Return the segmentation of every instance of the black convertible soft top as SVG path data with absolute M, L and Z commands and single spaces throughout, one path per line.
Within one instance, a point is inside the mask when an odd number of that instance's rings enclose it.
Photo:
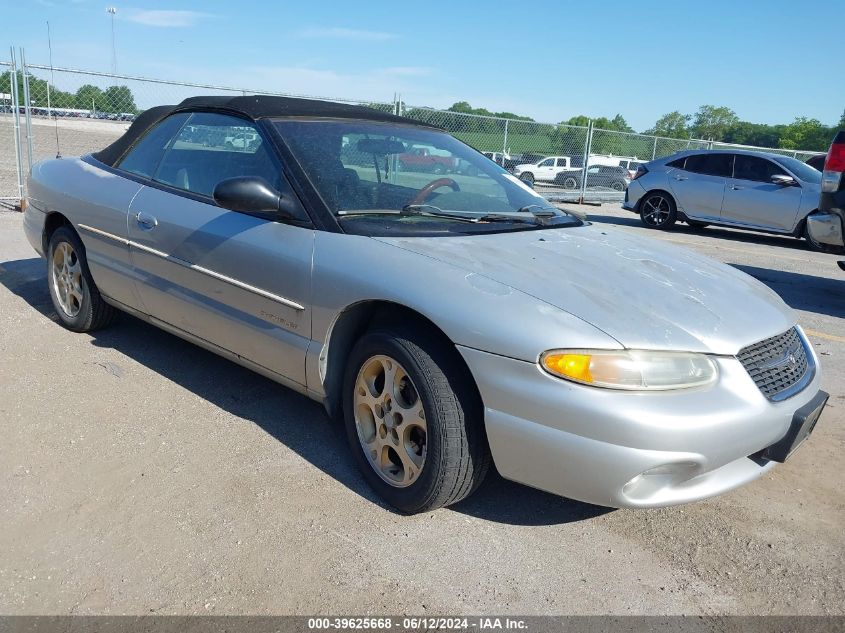
M 326 101 L 287 97 L 256 95 L 246 96 L 198 96 L 187 98 L 177 105 L 164 105 L 151 108 L 140 114 L 121 137 L 101 151 L 91 154 L 99 161 L 113 167 L 129 148 L 151 127 L 171 113 L 182 111 L 207 110 L 217 110 L 236 113 L 254 120 L 273 117 L 297 117 L 308 116 L 330 118 L 345 118 L 419 125 L 430 127 L 423 123 L 367 107 Z

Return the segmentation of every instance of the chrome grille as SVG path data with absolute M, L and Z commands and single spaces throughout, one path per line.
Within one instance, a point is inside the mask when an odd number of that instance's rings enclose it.
M 743 348 L 737 356 L 756 384 L 766 397 L 773 401 L 790 395 L 785 393 L 807 376 L 810 366 L 807 352 L 796 328 L 793 327 L 786 332 Z

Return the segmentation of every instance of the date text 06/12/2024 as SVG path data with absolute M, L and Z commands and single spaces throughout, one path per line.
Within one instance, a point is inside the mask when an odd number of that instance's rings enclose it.
M 528 627 L 524 620 L 519 619 L 492 617 L 478 617 L 474 618 L 460 617 L 405 617 L 401 618 L 379 617 L 338 617 L 326 618 L 308 618 L 308 630 L 363 630 L 376 631 L 399 630 L 459 630 L 464 631 L 473 629 L 491 631 L 518 630 L 524 630 Z

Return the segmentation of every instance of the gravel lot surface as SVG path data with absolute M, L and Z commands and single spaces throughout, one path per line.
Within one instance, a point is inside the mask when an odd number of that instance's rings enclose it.
M 399 516 L 376 500 L 355 469 L 339 425 L 328 420 L 320 406 L 255 374 L 127 316 L 96 335 L 73 334 L 56 324 L 45 284 L 45 267 L 22 236 L 20 213 L 0 212 L 0 517 L 0 612 L 7 614 L 167 614 L 464 613 L 549 614 L 845 614 L 845 468 L 845 279 L 833 256 L 808 252 L 800 241 L 715 229 L 659 233 L 640 228 L 637 218 L 613 205 L 585 208 L 592 220 L 608 228 L 677 243 L 740 268 L 768 284 L 796 309 L 821 359 L 830 403 L 811 439 L 786 463 L 754 483 L 719 498 L 687 506 L 649 511 L 612 511 L 556 497 L 490 476 L 476 496 L 454 507 L 414 517 Z

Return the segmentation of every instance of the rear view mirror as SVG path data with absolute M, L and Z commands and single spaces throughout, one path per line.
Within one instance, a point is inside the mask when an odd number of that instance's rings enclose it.
M 213 192 L 213 198 L 218 205 L 226 209 L 246 213 L 273 213 L 285 218 L 292 218 L 291 214 L 284 209 L 283 198 L 282 194 L 274 189 L 268 182 L 261 178 L 253 177 L 237 177 L 224 180 L 218 183 Z
M 771 182 L 777 185 L 782 186 L 797 186 L 798 184 L 796 180 L 792 177 L 787 175 L 781 174 L 776 174 L 771 176 Z
M 358 141 L 356 146 L 358 151 L 363 153 L 380 155 L 399 154 L 404 153 L 406 149 L 405 145 L 399 141 L 383 139 L 362 139 Z

